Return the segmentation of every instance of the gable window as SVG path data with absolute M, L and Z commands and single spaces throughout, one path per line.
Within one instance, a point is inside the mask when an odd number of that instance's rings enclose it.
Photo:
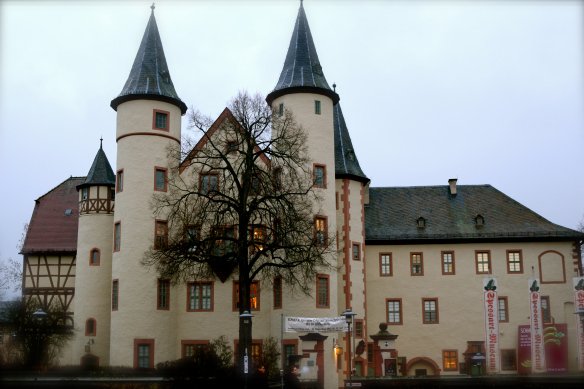
M 259 281 L 253 281 L 250 285 L 250 306 L 251 310 L 260 310 L 260 304 Z M 239 281 L 233 281 L 233 311 L 239 310 Z
M 319 100 L 315 100 L 314 102 L 315 114 L 320 115 L 321 113 L 321 102 Z
M 199 189 L 200 193 L 205 194 L 209 194 L 218 190 L 218 175 L 215 173 L 206 173 L 200 175 Z
M 441 253 L 442 263 L 442 274 L 445 275 L 454 275 L 455 273 L 455 265 L 454 252 L 452 251 L 444 251 Z
M 423 263 L 423 258 L 422 253 L 410 253 L 410 257 L 411 273 L 412 276 L 423 276 L 424 274 Z
M 154 190 L 157 191 L 162 191 L 166 192 L 167 190 L 167 169 L 165 168 L 157 167 L 155 168 L 154 179 Z
M 325 165 L 315 164 L 313 168 L 313 186 L 319 188 L 326 188 L 326 167 Z
M 118 193 L 123 191 L 124 183 L 124 173 L 123 169 L 117 171 L 116 180 L 116 192 Z
M 476 274 L 491 274 L 490 252 L 488 251 L 477 251 L 475 252 Z
M 443 350 L 442 353 L 443 365 L 443 369 L 446 371 L 454 371 L 458 370 L 458 351 L 456 350 Z
M 155 110 L 153 112 L 153 129 L 168 131 L 169 129 L 169 112 L 167 111 Z
M 96 336 L 96 321 L 94 318 L 90 318 L 86 320 L 85 329 L 85 336 Z
M 277 277 L 274 279 L 273 288 L 273 305 L 274 309 L 281 309 L 282 307 L 282 277 Z
M 157 310 L 169 310 L 170 304 L 170 280 L 166 279 L 158 279 L 157 294 Z
M 439 320 L 438 311 L 438 298 L 433 298 L 429 299 L 422 299 L 423 309 L 423 324 L 435 324 L 439 323 L 438 318 Z
M 330 302 L 329 279 L 329 275 L 319 274 L 316 278 L 316 308 L 329 308 Z
M 154 339 L 134 339 L 134 368 L 149 369 L 154 367 Z
M 213 282 L 189 282 L 187 288 L 187 300 L 188 302 L 187 311 L 213 311 Z
M 551 313 L 550 299 L 549 296 L 541 296 L 541 305 L 542 319 L 544 323 L 553 323 L 553 319 Z
M 380 271 L 380 276 L 392 276 L 392 254 L 390 253 L 380 253 L 379 255 Z
M 402 322 L 402 299 L 386 299 L 387 320 L 387 324 L 398 325 L 404 324 Z
M 238 149 L 238 142 L 233 140 L 229 140 L 226 144 L 226 152 L 229 153 L 236 152 Z
M 96 248 L 93 248 L 90 252 L 89 266 L 99 266 L 100 264 L 100 250 Z
M 326 246 L 328 242 L 328 236 L 327 217 L 317 216 L 315 219 L 315 236 L 316 244 L 320 246 Z
M 361 251 L 360 244 L 358 243 L 353 243 L 352 246 L 352 256 L 353 260 L 358 261 L 362 260 L 361 259 Z
M 498 318 L 499 322 L 507 322 L 509 321 L 508 302 L 508 298 L 503 296 L 498 298 Z
M 112 295 L 111 304 L 112 311 L 114 311 L 118 310 L 118 306 L 119 288 L 119 281 L 117 280 L 113 280 L 112 283 Z
M 157 220 L 155 223 L 155 233 L 154 250 L 158 250 L 166 248 L 168 244 L 168 225 L 167 221 L 163 221 Z
M 114 252 L 120 251 L 121 245 L 121 222 L 117 222 L 114 226 Z
M 522 262 L 522 252 L 519 250 L 508 250 L 507 253 L 507 272 L 510 273 L 523 273 Z

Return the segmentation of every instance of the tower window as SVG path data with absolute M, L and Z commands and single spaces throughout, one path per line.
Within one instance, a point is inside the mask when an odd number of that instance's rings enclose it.
M 168 131 L 169 129 L 169 112 L 165 111 L 158 110 L 154 110 L 153 113 L 153 129 Z
M 157 191 L 167 191 L 167 169 L 158 167 L 155 168 L 154 183 L 154 190 Z
M 320 115 L 321 113 L 321 102 L 318 100 L 316 100 L 314 101 L 315 105 L 315 114 Z
M 120 251 L 121 245 L 121 224 L 122 223 L 118 222 L 114 224 L 114 252 L 119 251 Z
M 95 248 L 90 251 L 90 260 L 89 265 L 92 266 L 99 266 L 100 264 L 100 250 L 96 248 Z
M 317 275 L 316 294 L 317 299 L 316 304 L 316 308 L 329 308 L 329 303 L 330 299 L 329 294 L 329 276 L 322 274 Z
M 118 170 L 116 178 L 116 192 L 121 192 L 123 191 L 124 181 L 124 173 L 123 169 L 119 170 Z
M 89 188 L 87 187 L 83 187 L 81 190 L 82 200 L 87 200 L 88 198 L 89 192 Z
M 326 167 L 325 165 L 315 164 L 313 170 L 313 183 L 314 187 L 321 188 L 326 188 Z
M 85 335 L 88 336 L 96 336 L 96 320 L 92 318 L 86 320 L 85 331 Z
M 280 103 L 278 107 L 278 114 L 279 116 L 283 116 L 284 112 L 284 104 L 282 103 Z
M 328 238 L 327 217 L 317 216 L 315 219 L 315 238 L 317 246 L 326 246 L 328 243 Z
M 157 220 L 155 223 L 155 233 L 154 250 L 158 250 L 166 248 L 168 244 L 168 225 L 167 221 L 161 221 Z
M 170 302 L 170 280 L 166 279 L 158 279 L 157 298 L 157 310 L 169 310 Z
M 119 294 L 119 281 L 117 280 L 113 280 L 112 283 L 112 294 L 111 305 L 112 311 L 116 311 L 118 310 Z

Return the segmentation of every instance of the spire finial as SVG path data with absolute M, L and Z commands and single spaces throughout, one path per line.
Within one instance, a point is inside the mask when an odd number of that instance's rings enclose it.
M 155 3 L 153 2 L 150 8 L 151 8 L 152 12 L 154 12 L 155 7 Z
M 332 87 L 333 85 L 333 91 L 336 92 L 336 85 L 337 87 L 336 83 L 333 83 Z
M 100 149 L 102 149 L 102 147 L 103 137 L 100 137 Z

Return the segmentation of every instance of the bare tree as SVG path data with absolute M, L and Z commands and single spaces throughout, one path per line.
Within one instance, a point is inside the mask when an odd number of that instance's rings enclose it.
M 150 251 L 146 253 L 143 263 L 148 266 L 154 266 L 162 277 L 178 282 L 201 279 L 217 278 L 223 282 L 237 273 L 239 289 L 239 312 L 251 311 L 253 303 L 250 298 L 250 289 L 254 280 L 273 281 L 277 276 L 288 286 L 308 294 L 314 278 L 318 272 L 333 265 L 327 260 L 333 241 L 324 227 L 315 227 L 315 215 L 319 214 L 321 199 L 313 187 L 313 178 L 307 151 L 307 137 L 302 127 L 297 124 L 289 111 L 276 116 L 261 95 L 251 96 L 241 91 L 214 123 L 193 109 L 189 112 L 190 126 L 199 136 L 197 141 L 183 141 L 183 151 L 171 150 L 170 155 L 176 162 L 168 181 L 168 192 L 154 196 L 153 206 L 158 217 L 167 219 L 168 238 L 162 232 Z M 239 325 L 239 361 L 242 362 L 245 349 L 251 350 L 251 326 L 242 318 Z
M 0 259 L 0 300 L 3 300 L 7 295 L 17 293 L 21 289 L 22 277 L 22 263 L 12 258 L 8 258 L 8 260 L 4 261 Z

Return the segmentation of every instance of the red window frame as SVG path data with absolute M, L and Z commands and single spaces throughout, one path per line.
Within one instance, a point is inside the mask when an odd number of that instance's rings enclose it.
M 154 167 L 154 191 L 167 192 L 168 188 L 168 169 L 163 167 L 159 167 L 158 166 Z M 158 184 L 158 173 L 162 173 L 163 177 L 163 184 L 161 188 Z
M 155 109 L 153 110 L 152 125 L 152 129 L 162 131 L 167 131 L 168 133 L 170 126 L 170 113 L 171 112 L 162 110 Z M 157 123 L 157 118 L 158 114 L 165 115 L 165 126 L 163 127 L 159 127 Z
M 385 252 L 383 253 L 379 253 L 379 272 L 381 277 L 388 277 L 393 276 L 393 262 L 392 253 Z M 388 257 L 389 261 L 387 264 L 383 264 L 383 257 Z M 388 271 L 384 271 L 384 267 L 388 267 Z
M 330 308 L 330 276 L 326 274 L 317 274 L 316 279 L 316 308 Z M 321 301 L 323 296 L 326 302 Z

